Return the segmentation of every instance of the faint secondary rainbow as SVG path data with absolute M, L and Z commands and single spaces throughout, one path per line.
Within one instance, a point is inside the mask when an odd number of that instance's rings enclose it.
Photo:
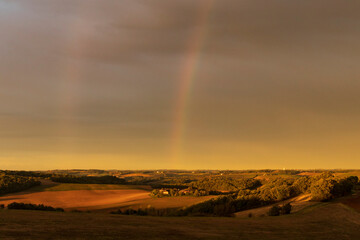
M 77 114 L 79 103 L 79 94 L 84 77 L 84 64 L 81 56 L 89 49 L 86 33 L 89 27 L 85 19 L 87 18 L 91 18 L 91 10 L 84 2 L 79 2 L 73 6 L 76 12 L 76 17 L 73 21 L 68 23 L 68 27 L 64 30 L 64 34 L 67 38 L 67 43 L 64 47 L 63 51 L 66 55 L 63 58 L 63 65 L 60 69 L 59 97 L 58 102 L 58 110 L 57 114 L 61 117 L 56 130 L 56 136 L 60 136 L 57 141 L 58 147 L 65 151 L 77 148 L 73 137 L 78 130 L 78 125 L 73 121 Z
M 203 0 L 200 4 L 196 21 L 194 24 L 194 29 L 189 39 L 185 56 L 185 59 L 181 69 L 179 81 L 180 82 L 178 94 L 175 107 L 174 120 L 172 131 L 171 155 L 173 167 L 179 167 L 175 165 L 180 161 L 182 153 L 188 116 L 188 107 L 194 82 L 196 77 L 196 73 L 200 62 L 201 52 L 207 30 L 207 24 L 214 1 L 215 0 Z

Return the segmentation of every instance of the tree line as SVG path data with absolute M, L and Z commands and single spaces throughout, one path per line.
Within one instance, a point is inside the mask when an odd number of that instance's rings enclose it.
M 49 211 L 53 211 L 64 212 L 64 209 L 62 208 L 55 208 L 50 206 L 42 205 L 44 204 L 40 204 L 22 203 L 15 202 L 8 204 L 7 208 L 10 209 L 15 209 L 28 210 L 32 210 Z
M 181 186 L 165 185 L 161 185 L 160 184 L 161 188 L 156 188 L 152 191 L 150 195 L 158 198 L 165 197 L 188 196 L 195 196 L 195 197 L 211 195 L 222 195 L 229 194 L 229 192 L 235 192 L 241 190 L 248 190 L 255 189 L 261 186 L 261 182 L 258 180 L 252 178 L 234 179 L 227 177 L 214 177 L 212 178 L 206 178 L 199 180 L 187 183 Z
M 51 176 L 50 179 L 55 182 L 64 183 L 70 183 L 89 184 L 125 184 L 126 182 L 124 179 L 118 178 L 114 176 L 106 175 L 108 176 L 82 176 L 66 175 L 63 175 L 59 176 Z
M 33 177 L 26 177 L 14 175 L 9 175 L 4 173 L 0 173 L 0 194 L 4 194 L 16 192 L 25 190 L 30 188 L 41 184 L 41 182 L 37 180 Z
M 252 178 L 235 179 L 227 177 L 214 177 L 210 178 L 206 178 L 193 182 L 190 183 L 189 186 L 195 189 L 202 189 L 211 192 L 225 191 L 232 192 L 245 189 L 255 189 L 261 186 L 261 182 L 259 180 Z
M 209 195 L 209 192 L 205 190 L 201 189 L 195 189 L 190 187 L 190 188 L 185 189 L 171 188 L 153 189 L 149 196 L 156 198 L 169 197 L 188 196 L 192 196 L 196 197 L 205 196 Z

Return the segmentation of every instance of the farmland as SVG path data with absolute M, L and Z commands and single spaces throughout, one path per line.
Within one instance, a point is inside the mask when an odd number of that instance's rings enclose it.
M 87 239 L 131 239 L 266 239 L 355 239 L 360 237 L 359 187 L 357 175 L 359 171 L 288 171 L 274 170 L 252 171 L 204 171 L 200 172 L 168 171 L 132 171 L 114 172 L 77 170 L 57 172 L 16 172 L 6 171 L 2 173 L 7 182 L 2 183 L 10 189 L 16 182 L 10 180 L 30 178 L 41 183 L 19 192 L 11 192 L 0 196 L 0 204 L 6 206 L 13 202 L 51 206 L 55 208 L 62 208 L 66 212 L 49 212 L 28 210 L 0 209 L 0 231 L 3 239 Z M 291 202 L 292 208 L 291 214 L 272 217 L 268 211 L 274 206 L 287 204 Z M 106 181 L 114 184 L 97 183 Z M 57 180 L 66 182 L 55 182 Z
M 241 218 L 209 218 L 183 217 L 179 218 L 127 216 L 98 213 L 75 213 L 67 212 L 63 213 L 14 210 L 0 210 L 0 231 L 3 239 L 113 239 L 220 239 L 317 239 L 360 239 L 360 213 L 352 210 L 339 203 L 324 203 L 313 207 L 309 207 L 297 213 L 285 216 L 275 217 Z
M 50 205 L 50 206 L 63 208 L 66 210 L 88 210 L 107 211 L 111 209 L 124 208 L 130 207 L 135 209 L 140 208 L 145 208 L 149 206 L 160 208 L 177 208 L 191 205 L 211 198 L 211 196 L 199 197 L 192 197 L 162 198 L 151 198 L 149 194 L 150 190 L 149 186 L 98 184 L 57 184 L 47 182 L 47 184 L 30 189 L 24 192 L 5 195 L 0 197 L 0 204 L 8 204 L 15 201 L 19 202 L 28 203 Z

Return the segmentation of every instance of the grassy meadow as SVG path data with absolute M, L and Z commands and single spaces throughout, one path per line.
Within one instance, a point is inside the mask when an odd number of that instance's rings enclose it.
M 278 217 L 235 218 L 187 217 L 149 217 L 114 215 L 98 213 L 77 213 L 67 212 L 66 213 L 14 210 L 0 210 L 0 230 L 2 239 L 175 239 L 254 239 L 290 239 L 294 240 L 315 239 L 333 240 L 344 239 L 360 239 L 360 213 L 353 210 L 340 203 L 325 203 L 306 208 L 297 213 Z

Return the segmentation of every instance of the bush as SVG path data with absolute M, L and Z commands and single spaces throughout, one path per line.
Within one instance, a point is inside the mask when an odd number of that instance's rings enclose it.
M 292 209 L 292 205 L 290 203 L 286 203 L 288 204 L 284 204 L 281 208 L 281 212 L 280 210 L 281 215 L 290 214 Z
M 112 211 L 109 213 L 114 214 L 123 214 L 121 210 L 119 209 L 115 211 Z
M 271 207 L 269 211 L 268 212 L 268 216 L 279 216 L 280 214 L 281 209 L 278 205 L 274 205 L 276 206 Z

